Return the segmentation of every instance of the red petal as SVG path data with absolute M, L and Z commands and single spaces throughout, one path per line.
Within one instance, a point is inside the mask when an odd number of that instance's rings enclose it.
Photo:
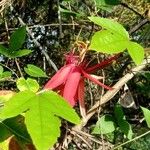
M 83 70 L 82 71 L 82 72 L 84 76 L 85 77 L 89 79 L 95 83 L 101 86 L 106 89 L 110 90 L 114 89 L 110 87 L 105 85 L 93 77 L 88 74 Z
M 84 99 L 84 79 L 80 79 L 79 85 L 78 88 L 78 97 L 80 109 L 81 116 L 84 118 L 86 117 L 85 102 Z
M 59 86 L 65 82 L 73 66 L 74 68 L 74 65 L 70 64 L 68 65 L 66 65 L 61 68 L 52 78 L 48 81 L 44 87 L 44 89 L 54 89 Z
M 81 75 L 81 71 L 79 67 L 74 67 L 70 73 L 67 79 L 64 89 L 63 97 L 69 102 L 71 106 L 74 106 L 76 103 L 76 98 L 77 90 L 79 83 Z
M 98 69 L 102 69 L 110 64 L 120 56 L 120 52 L 119 54 L 113 56 L 95 65 L 86 69 L 86 72 L 90 73 Z

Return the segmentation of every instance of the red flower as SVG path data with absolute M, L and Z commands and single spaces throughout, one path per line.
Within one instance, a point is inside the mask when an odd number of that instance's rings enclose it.
M 116 56 L 112 57 L 111 58 L 104 61 L 99 64 L 96 65 L 89 68 L 86 67 L 86 63 L 83 63 L 83 60 L 80 64 L 79 59 L 79 57 L 73 54 L 73 53 L 69 53 L 71 54 L 66 55 L 66 64 L 49 80 L 44 87 L 44 89 L 53 89 L 59 91 L 60 94 L 68 101 L 71 106 L 75 106 L 75 105 L 79 99 L 81 105 L 83 104 L 84 106 L 84 79 L 87 78 L 97 84 L 108 90 L 112 90 L 112 88 L 105 85 L 89 74 L 99 68 L 103 68 L 104 67 L 112 62 L 112 60 L 116 60 Z

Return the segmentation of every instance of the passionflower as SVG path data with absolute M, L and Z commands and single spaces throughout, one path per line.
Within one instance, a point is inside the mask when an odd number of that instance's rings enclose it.
M 73 107 L 79 100 L 81 105 L 83 102 L 84 104 L 84 85 L 85 79 L 88 79 L 102 87 L 108 90 L 112 90 L 112 88 L 108 86 L 105 85 L 94 77 L 89 74 L 91 73 L 99 68 L 102 68 L 106 66 L 112 62 L 114 60 L 116 60 L 116 55 L 100 63 L 88 68 L 86 63 L 85 62 L 85 61 L 80 62 L 79 56 L 76 55 L 72 53 L 70 53 L 64 57 L 66 57 L 66 62 L 64 66 L 49 80 L 44 87 L 44 89 L 54 90 L 59 92 L 64 98 L 64 99 L 68 101 L 69 104 Z

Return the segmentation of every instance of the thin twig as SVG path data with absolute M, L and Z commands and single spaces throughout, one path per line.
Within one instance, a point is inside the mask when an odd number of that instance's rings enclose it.
M 98 108 L 102 105 L 104 104 L 113 98 L 118 92 L 124 84 L 125 84 L 135 76 L 133 75 L 135 75 L 140 71 L 146 67 L 149 62 L 150 64 L 150 57 L 149 55 L 147 59 L 144 59 L 143 63 L 140 65 L 132 69 L 131 68 L 131 72 L 126 74 L 126 75 L 119 80 L 113 87 L 113 90 L 110 91 L 110 90 L 105 93 L 101 98 L 100 103 L 99 101 L 97 102 L 96 103 L 89 111 L 86 117 L 87 118 L 82 119 L 80 124 L 73 127 L 73 130 L 80 130 L 84 127 L 82 126 L 85 126 L 91 117 L 96 113 Z
M 101 142 L 96 139 L 91 135 L 82 131 L 77 130 L 79 131 L 75 130 L 74 131 L 81 135 L 85 136 L 91 140 L 98 144 L 102 144 L 102 142 Z
M 88 113 L 89 113 L 90 116 L 90 112 L 91 112 L 96 109 L 101 105 L 106 103 L 107 102 L 116 95 L 123 85 L 125 84 L 134 77 L 134 74 L 135 76 L 138 72 L 146 67 L 149 62 L 150 64 L 150 55 L 148 58 L 144 60 L 142 64 L 132 69 L 130 73 L 128 73 L 123 77 L 112 87 L 114 89 L 105 93 L 107 94 L 103 94 L 105 95 L 101 98 L 101 102 L 100 105 L 98 101 L 93 107 L 92 107 Z
M 132 28 L 130 29 L 129 34 L 131 34 L 135 32 L 145 25 L 145 24 L 149 23 L 149 20 L 146 18 L 144 19 L 139 23 Z
M 34 37 L 32 33 L 28 27 L 18 15 L 17 17 L 21 25 L 26 26 L 26 29 L 28 33 L 31 37 L 32 38 L 34 43 L 41 51 L 43 55 L 44 55 L 50 66 L 52 66 L 55 71 L 58 71 L 58 69 L 54 62 L 52 61 L 47 53 L 41 45 Z M 10 6 L 11 10 L 13 10 L 13 8 L 14 7 Z
M 17 60 L 17 58 L 15 58 L 15 62 L 18 69 L 21 76 L 22 77 L 23 77 L 23 73 L 22 72 L 19 64 Z
M 83 137 L 78 134 L 75 135 L 82 140 L 88 147 L 92 150 L 92 147 Z

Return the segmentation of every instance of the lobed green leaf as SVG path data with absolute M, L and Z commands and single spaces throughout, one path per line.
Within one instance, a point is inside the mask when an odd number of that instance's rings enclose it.
M 60 135 L 60 128 L 61 122 L 59 118 L 50 113 L 49 106 L 48 108 L 49 103 L 47 103 L 43 100 L 38 97 L 36 97 L 36 98 L 30 107 L 30 111 L 28 111 L 25 115 L 25 123 L 27 127 L 27 129 L 31 137 L 32 137 L 33 143 L 36 146 L 37 150 L 47 150 L 51 147 L 56 143 L 57 139 Z
M 119 36 L 125 39 L 123 40 L 129 40 L 129 35 L 125 28 L 120 24 L 117 22 L 110 19 L 97 17 L 89 17 L 90 20 L 96 24 L 107 30 L 116 35 L 121 35 Z
M 4 119 L 16 116 L 24 112 L 25 114 L 25 123 L 28 131 L 37 150 L 46 150 L 53 146 L 57 140 L 58 136 L 60 136 L 60 129 L 61 121 L 59 117 L 63 118 L 73 123 L 79 124 L 80 120 L 78 116 L 75 112 L 73 108 L 71 108 L 69 104 L 60 96 L 56 93 L 52 91 L 42 91 L 37 94 L 33 92 L 28 90 L 29 91 L 22 91 L 18 93 L 9 100 L 5 105 L 0 114 L 0 118 Z M 21 80 L 23 81 L 24 82 L 22 78 Z
M 20 92 L 16 94 L 12 97 L 9 99 L 10 100 L 6 102 L 4 107 L 1 113 L 0 114 L 0 118 L 5 119 L 17 116 L 18 115 L 27 110 L 28 110 L 29 107 L 32 99 L 35 99 L 33 98 L 37 95 L 31 91 L 23 91 L 21 92 Z
M 45 99 L 44 100 L 49 102 L 49 108 L 52 113 L 70 122 L 75 124 L 79 124 L 80 123 L 80 119 L 74 109 L 70 106 L 66 100 L 55 92 L 51 91 L 47 91 L 40 93 L 39 97 L 40 95 L 41 99 Z
M 126 49 L 129 42 L 128 40 L 121 37 L 120 35 L 109 32 L 111 31 L 105 30 L 101 30 L 103 31 L 99 31 L 94 34 L 91 41 L 91 45 L 90 45 L 89 49 L 95 50 L 99 52 L 110 54 L 118 53 L 124 51 Z

